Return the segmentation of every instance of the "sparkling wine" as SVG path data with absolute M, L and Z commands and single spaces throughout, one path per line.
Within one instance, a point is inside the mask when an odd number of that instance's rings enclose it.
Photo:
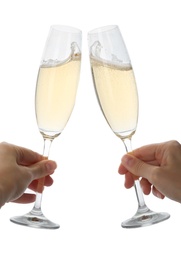
M 48 62 L 40 67 L 37 80 L 36 93 L 35 103 L 36 109 L 36 117 L 40 132 L 45 136 L 55 137 L 61 133 L 65 126 L 70 116 L 74 106 L 77 88 L 79 79 L 80 63 L 80 55 L 77 55 L 69 60 L 63 63 L 52 64 L 52 61 Z
M 129 135 L 134 133 L 136 128 L 138 115 L 138 98 L 136 84 L 134 74 L 132 68 L 130 64 L 124 64 L 119 66 L 112 63 L 106 63 L 98 59 L 91 58 L 91 65 L 94 84 L 99 103 L 103 113 L 108 123 L 112 129 L 114 133 L 122 137 Z

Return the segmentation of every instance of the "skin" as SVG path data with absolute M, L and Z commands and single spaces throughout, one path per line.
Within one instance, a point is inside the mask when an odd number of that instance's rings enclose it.
M 46 160 L 43 156 L 31 150 L 11 144 L 9 144 L 4 142 L 0 144 L 0 208 L 7 202 L 30 203 L 35 200 L 35 194 L 24 192 L 28 188 L 32 190 L 32 191 L 36 191 L 38 179 L 44 178 L 44 186 L 52 186 L 53 181 L 50 175 L 53 173 L 57 166 L 55 162 L 50 160 Z
M 157 197 L 162 199 L 166 197 L 178 202 L 181 202 L 181 144 L 176 141 L 170 141 L 162 143 L 147 145 L 134 150 L 132 153 L 127 154 L 122 157 L 122 160 L 118 170 L 119 174 L 125 175 L 125 188 L 131 188 L 134 184 L 135 178 L 139 178 L 142 189 L 144 194 L 148 195 L 151 191 Z

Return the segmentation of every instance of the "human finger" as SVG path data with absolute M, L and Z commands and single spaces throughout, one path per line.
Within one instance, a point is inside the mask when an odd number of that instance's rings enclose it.
M 129 189 L 130 188 L 133 186 L 134 186 L 134 179 L 132 174 L 128 172 L 127 173 L 125 176 L 125 180 L 124 184 L 125 188 Z
M 11 202 L 25 204 L 34 202 L 36 198 L 36 195 L 34 194 L 28 193 L 24 193 L 23 195 L 16 199 Z
M 45 177 L 44 180 L 44 186 L 47 186 L 48 187 L 52 185 L 53 184 L 53 180 L 49 175 Z M 34 191 L 37 191 L 37 187 L 38 183 L 39 180 L 33 180 L 28 187 L 30 189 Z
M 128 172 L 128 170 L 122 165 L 124 164 L 120 164 L 119 168 L 118 169 L 118 173 L 122 175 L 125 175 L 125 187 L 129 186 L 129 188 L 133 186 L 135 184 L 133 183 L 132 182 L 132 178 L 134 183 L 134 181 L 139 179 L 139 176 L 136 176 L 130 172 Z M 131 174 L 132 176 L 129 175 Z M 128 186 L 127 184 L 128 182 Z
M 137 176 L 143 177 L 149 180 L 150 177 L 153 171 L 156 166 L 151 165 L 144 162 L 130 154 L 127 154 L 122 157 L 122 163 L 123 165 L 128 171 Z
M 164 199 L 165 196 L 158 190 L 153 186 L 152 191 L 153 195 L 157 197 L 157 198 Z
M 124 164 L 120 164 L 119 168 L 118 169 L 118 173 L 122 175 L 126 174 L 128 171 L 123 165 Z
M 140 180 L 140 183 L 142 190 L 145 195 L 149 195 L 151 191 L 151 187 L 152 185 L 147 179 L 143 178 Z
M 146 145 L 138 148 L 132 151 L 132 154 L 136 157 L 145 162 L 149 162 L 150 164 L 155 165 L 157 164 L 156 157 L 156 152 L 158 148 L 159 147 L 163 144 L 149 144 L 151 145 Z
M 33 180 L 40 179 L 44 177 L 53 173 L 57 167 L 57 165 L 55 161 L 49 160 L 43 160 L 39 162 L 30 166 L 29 165 L 29 169 L 31 173 L 33 178 L 31 179 Z
M 8 145 L 15 149 L 16 155 L 16 160 L 18 164 L 26 166 L 33 164 L 44 159 L 44 157 L 38 153 L 31 150 L 30 149 L 18 146 L 9 144 L 8 143 L 5 145 Z

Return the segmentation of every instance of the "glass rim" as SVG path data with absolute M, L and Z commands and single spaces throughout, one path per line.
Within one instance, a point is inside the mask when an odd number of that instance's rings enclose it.
M 61 31 L 67 33 L 79 33 L 79 34 L 83 32 L 79 29 L 78 28 L 66 25 L 65 25 L 54 24 L 50 26 L 50 29 L 54 29 L 58 31 Z
M 88 34 L 105 33 L 104 32 L 110 31 L 116 28 L 118 28 L 118 25 L 105 25 L 107 26 L 102 26 L 89 31 Z

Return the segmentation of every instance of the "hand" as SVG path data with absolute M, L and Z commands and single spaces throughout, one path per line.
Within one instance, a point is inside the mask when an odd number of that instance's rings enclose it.
M 53 181 L 50 175 L 53 173 L 57 166 L 55 162 L 50 160 L 45 160 L 42 155 L 25 148 L 17 146 L 3 142 L 4 143 L 0 143 L 0 207 L 6 203 L 12 201 L 20 203 L 29 203 L 35 201 L 35 194 L 29 194 L 23 192 L 28 188 L 36 192 L 37 183 L 39 178 L 45 177 L 44 185 L 48 186 L 52 185 Z
M 144 194 L 150 194 L 151 190 L 155 196 L 162 199 L 166 196 L 169 198 L 178 202 L 181 202 L 181 146 L 179 142 L 175 141 L 169 141 L 164 143 L 147 145 L 137 149 L 130 153 L 123 156 L 121 165 L 119 167 L 118 172 L 121 174 L 125 174 L 125 188 L 131 188 L 134 184 L 134 176 L 143 177 L 140 181 L 141 186 L 143 190 Z

